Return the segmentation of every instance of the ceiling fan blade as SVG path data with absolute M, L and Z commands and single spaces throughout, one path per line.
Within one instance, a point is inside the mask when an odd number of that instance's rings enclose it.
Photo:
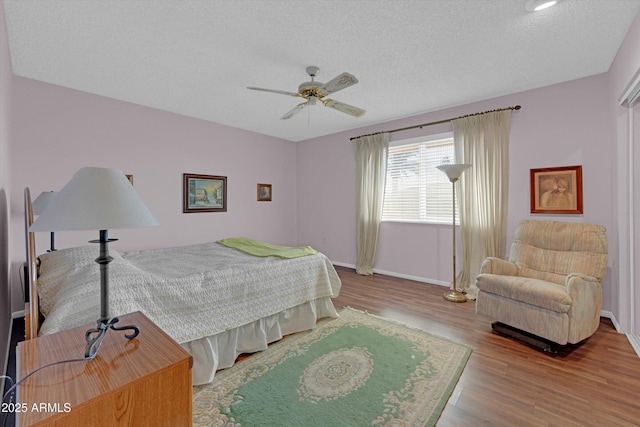
M 365 114 L 366 110 L 361 109 L 341 102 L 330 99 L 326 99 L 328 100 L 323 100 L 323 104 L 328 107 L 353 116 L 355 117 L 359 117 Z
M 309 104 L 305 102 L 300 104 L 299 104 L 291 110 L 281 117 L 281 120 L 289 119 L 295 115 L 305 107 Z
M 268 89 L 255 87 L 247 87 L 247 89 L 254 90 L 262 91 L 280 94 L 292 96 L 300 96 L 300 94 L 299 93 L 284 91 Z
M 329 94 L 333 93 L 358 83 L 357 77 L 345 72 L 319 87 L 318 90 L 320 92 L 325 96 Z

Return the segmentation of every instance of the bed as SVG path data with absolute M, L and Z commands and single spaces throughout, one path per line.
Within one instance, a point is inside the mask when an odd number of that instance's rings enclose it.
M 285 335 L 314 328 L 318 318 L 339 316 L 331 300 L 340 292 L 341 282 L 329 259 L 321 253 L 305 247 L 302 253 L 282 258 L 278 256 L 256 256 L 226 245 L 226 240 L 187 246 L 118 253 L 110 246 L 110 254 L 114 259 L 109 265 L 109 295 L 110 313 L 112 317 L 140 310 L 194 356 L 193 385 L 212 382 L 216 370 L 232 366 L 239 354 L 264 350 L 270 342 L 277 341 Z M 27 337 L 49 334 L 77 326 L 91 324 L 99 317 L 99 267 L 94 261 L 98 253 L 98 245 L 68 248 L 42 254 L 36 258 L 35 239 L 28 229 L 33 220 L 29 188 L 25 192 L 25 229 L 29 283 L 29 304 L 27 316 Z

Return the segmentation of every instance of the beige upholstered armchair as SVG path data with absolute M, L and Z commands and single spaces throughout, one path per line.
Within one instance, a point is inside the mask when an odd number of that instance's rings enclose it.
M 520 338 L 532 344 L 540 345 L 530 341 L 533 336 L 561 345 L 569 343 L 575 344 L 591 336 L 598 329 L 602 300 L 601 283 L 605 275 L 607 266 L 607 241 L 604 227 L 598 225 L 549 221 L 523 220 L 516 229 L 508 261 L 496 258 L 486 258 L 476 281 L 479 291 L 476 303 L 476 312 L 497 321 L 491 326 L 497 331 L 513 335 L 513 328 L 526 332 Z M 552 350 L 543 345 L 544 350 Z

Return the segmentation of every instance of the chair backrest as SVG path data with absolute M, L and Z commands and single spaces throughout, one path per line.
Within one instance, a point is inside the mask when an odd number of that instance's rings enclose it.
M 522 220 L 516 229 L 510 253 L 510 261 L 518 266 L 520 276 L 529 277 L 564 284 L 566 275 L 573 273 L 580 273 L 595 277 L 601 282 L 606 273 L 608 248 L 605 227 L 599 225 L 556 221 Z

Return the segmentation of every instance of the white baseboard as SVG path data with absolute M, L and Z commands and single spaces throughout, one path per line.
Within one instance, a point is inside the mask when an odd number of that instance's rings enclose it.
M 640 357 L 640 336 L 637 335 L 627 334 L 626 335 L 630 343 L 634 349 L 637 355 Z
M 416 276 L 399 273 L 384 270 L 374 269 L 374 273 L 377 273 L 390 276 L 395 277 L 426 283 L 431 284 L 447 287 L 451 286 L 449 282 L 446 282 L 438 280 Z
M 438 285 L 448 287 L 450 287 L 450 283 L 432 279 L 400 273 L 385 270 L 377 269 L 373 269 L 373 272 L 376 273 L 393 277 L 401 278 L 425 283 Z M 346 263 L 336 262 L 331 261 L 333 265 L 354 269 L 356 268 L 355 265 Z
M 626 336 L 634 350 L 640 359 L 640 336 L 632 334 L 626 333 Z M 609 318 L 612 322 L 616 330 L 620 333 L 621 329 L 619 324 L 613 313 L 606 311 L 601 311 L 601 316 L 604 317 Z
M 331 262 L 334 266 L 338 266 L 348 268 L 355 269 L 355 265 L 350 264 L 341 262 L 331 261 Z
M 614 327 L 619 334 L 620 332 L 620 326 L 617 320 L 612 312 L 602 310 L 600 314 L 601 317 L 609 318 L 612 322 Z

